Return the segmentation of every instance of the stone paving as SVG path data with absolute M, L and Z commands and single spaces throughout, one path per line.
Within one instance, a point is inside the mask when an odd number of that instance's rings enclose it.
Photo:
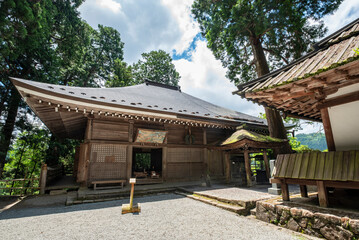
M 216 184 L 211 187 L 203 187 L 199 186 L 191 187 L 183 187 L 182 189 L 195 193 L 205 195 L 216 198 L 225 199 L 232 201 L 255 201 L 267 199 L 272 198 L 278 196 L 267 193 L 269 185 L 260 185 L 250 188 L 242 188 Z

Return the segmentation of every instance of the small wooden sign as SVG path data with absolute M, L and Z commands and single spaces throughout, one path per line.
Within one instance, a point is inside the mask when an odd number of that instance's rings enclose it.
M 136 178 L 130 178 L 129 182 L 130 184 L 134 183 L 135 185 L 136 181 Z

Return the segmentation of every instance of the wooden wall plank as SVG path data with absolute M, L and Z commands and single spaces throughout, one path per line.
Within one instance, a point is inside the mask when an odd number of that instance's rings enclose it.
M 292 175 L 293 178 L 299 178 L 299 175 L 300 171 L 303 158 L 303 153 L 300 153 L 296 154 L 296 159 Z
M 323 179 L 324 175 L 324 169 L 327 155 L 329 154 L 326 153 L 320 153 L 318 157 L 318 163 L 317 163 L 318 165 L 316 169 L 315 179 Z
M 290 154 L 288 159 L 288 163 L 287 168 L 285 173 L 285 177 L 292 177 L 293 170 L 294 168 L 296 157 L 296 155 L 294 154 Z
M 339 178 L 338 180 L 344 181 L 348 180 L 349 174 L 350 170 L 349 172 L 350 158 L 350 151 L 346 151 L 344 152 L 343 153 L 343 157 L 342 168 L 342 172 L 340 180 Z
M 302 162 L 300 170 L 299 177 L 297 178 L 302 178 L 300 179 L 306 178 L 307 172 L 308 171 L 309 159 L 310 154 L 308 153 L 304 153 L 303 156 Z
M 207 150 L 208 156 L 208 161 L 210 176 L 219 176 L 223 177 L 224 175 L 224 166 L 223 162 L 224 160 L 223 156 L 223 152 L 218 150 Z
M 333 175 L 331 180 L 335 180 L 334 181 L 342 179 L 343 161 L 343 152 L 335 152 L 334 159 L 333 171 Z
M 286 170 L 288 165 L 288 161 L 290 156 L 290 154 L 285 154 L 283 157 L 281 164 L 281 166 L 279 174 L 280 177 L 285 177 Z
M 356 151 L 350 151 L 349 162 L 347 172 L 348 170 L 348 175 L 347 177 L 349 181 L 354 181 L 355 179 L 355 165 L 356 155 Z
M 311 154 L 310 152 L 309 161 L 309 169 L 308 169 L 306 178 L 309 179 L 313 179 L 315 178 L 315 174 L 318 160 L 318 153 L 316 152 L 312 152 Z
M 359 151 L 356 151 L 355 162 L 354 178 L 355 181 L 359 181 Z
M 323 180 L 331 180 L 333 175 L 334 159 L 335 152 L 329 152 L 327 155 L 326 161 L 325 164 L 325 170 L 323 178 Z
M 273 176 L 276 177 L 280 177 L 280 171 L 281 169 L 284 156 L 284 154 L 280 154 L 279 156 L 278 154 L 275 164 L 275 169 L 273 173 Z

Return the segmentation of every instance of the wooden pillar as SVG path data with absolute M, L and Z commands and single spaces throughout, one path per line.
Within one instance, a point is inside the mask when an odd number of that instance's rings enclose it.
M 206 176 L 209 172 L 209 168 L 208 155 L 208 151 L 206 146 L 207 144 L 207 139 L 206 130 L 207 129 L 203 128 L 203 145 L 205 146 L 203 150 L 203 159 L 204 171 L 203 175 Z
M 40 181 L 39 186 L 40 184 L 40 194 L 45 194 L 46 183 L 47 173 L 47 164 L 43 164 L 41 168 Z
M 308 198 L 307 186 L 305 185 L 300 185 L 301 198 L 302 197 Z
M 92 135 L 93 123 L 93 119 L 90 117 L 88 117 L 87 120 L 87 125 L 85 133 L 85 141 L 88 141 L 92 139 Z
M 225 153 L 224 158 L 225 156 L 225 168 L 226 182 L 229 183 L 231 182 L 231 168 L 230 155 L 229 153 Z
M 282 181 L 281 182 L 282 197 L 283 201 L 290 201 L 290 199 L 288 185 L 284 180 Z
M 246 176 L 247 182 L 247 186 L 252 186 L 252 181 L 251 179 L 252 175 L 250 161 L 249 156 L 249 152 L 248 150 L 244 150 L 244 156 L 245 164 Z
M 323 126 L 325 133 L 328 150 L 329 151 L 335 151 L 335 144 L 332 129 L 329 115 L 328 108 L 322 108 L 321 110 L 320 108 L 322 120 Z
M 78 165 L 77 176 L 77 182 L 83 184 L 81 185 L 86 185 L 87 179 L 88 173 L 87 175 L 88 169 L 88 165 L 90 160 L 89 143 L 84 143 L 80 144 L 80 149 Z
M 132 173 L 132 167 L 133 151 L 133 147 L 134 146 L 130 145 L 128 146 L 127 147 L 127 169 L 126 173 L 128 181 L 129 181 L 130 177 L 131 179 Z
M 324 181 L 317 181 L 317 188 L 318 192 L 319 204 L 321 207 L 328 207 L 329 205 L 329 203 L 327 189 L 326 189 Z
M 134 121 L 129 121 L 129 132 L 128 136 L 129 134 L 129 139 L 128 140 L 130 143 L 133 142 L 133 135 L 134 125 Z
M 265 148 L 263 151 L 263 157 L 265 165 L 266 173 L 268 179 L 271 178 L 271 174 L 269 164 L 267 153 Z
M 164 181 L 167 180 L 167 147 L 163 147 L 162 150 L 162 177 Z

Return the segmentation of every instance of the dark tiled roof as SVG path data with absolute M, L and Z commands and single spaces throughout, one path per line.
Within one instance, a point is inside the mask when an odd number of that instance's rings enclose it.
M 98 103 L 114 104 L 123 107 L 137 108 L 143 110 L 151 110 L 175 114 L 185 117 L 192 118 L 202 118 L 253 123 L 254 124 L 265 125 L 266 121 L 262 119 L 215 105 L 185 93 L 178 88 L 147 81 L 146 83 L 138 85 L 118 88 L 89 88 L 65 86 L 49 84 L 15 78 L 15 80 L 37 88 L 61 95 L 75 97 L 79 99 L 88 100 Z
M 308 54 L 288 65 L 280 69 L 249 82 L 238 86 L 239 90 L 234 93 L 241 94 L 248 92 L 256 92 L 272 88 L 314 75 L 317 73 L 325 71 L 330 69 L 339 63 L 345 62 L 355 57 L 355 52 L 352 50 L 359 46 L 359 18 L 353 22 L 327 37 L 314 45 L 314 50 Z

